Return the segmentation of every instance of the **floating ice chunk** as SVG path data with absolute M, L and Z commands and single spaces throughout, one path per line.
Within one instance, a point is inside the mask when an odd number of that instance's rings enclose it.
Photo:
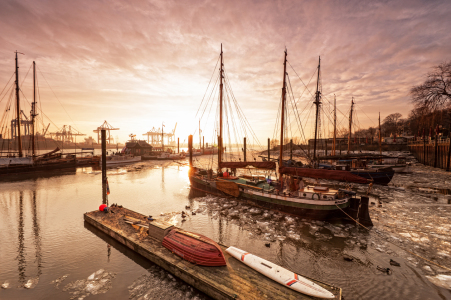
M 7 289 L 11 286 L 10 285 L 9 281 L 5 281 L 1 286 L 3 289 Z
M 249 213 L 254 214 L 260 214 L 262 211 L 259 209 L 255 208 L 251 208 L 249 211 Z
M 97 279 L 99 275 L 103 273 L 105 270 L 103 269 L 101 269 L 97 271 L 92 274 L 86 279 L 91 280 Z
M 295 222 L 295 219 L 291 217 L 287 216 L 285 216 L 285 219 L 288 224 L 291 224 Z
M 35 278 L 29 279 L 24 285 L 25 288 L 30 289 L 34 288 L 37 285 L 39 281 L 39 277 L 37 277 Z
M 429 279 L 428 280 L 437 286 L 447 289 L 451 289 L 451 277 L 450 275 L 446 275 L 440 274 L 436 276 L 427 276 L 425 277 Z
M 286 235 L 288 236 L 287 237 L 291 239 L 297 240 L 301 240 L 299 239 L 301 238 L 299 234 L 291 233 Z
M 401 235 L 405 237 L 409 237 L 408 238 L 412 237 L 412 235 L 408 233 L 398 233 Z
M 64 275 L 52 281 L 50 284 L 55 284 L 55 286 L 58 290 L 59 285 L 69 276 L 69 274 L 65 274 L 67 275 Z

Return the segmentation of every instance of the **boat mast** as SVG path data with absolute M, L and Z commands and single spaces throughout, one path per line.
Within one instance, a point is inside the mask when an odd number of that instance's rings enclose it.
M 282 94 L 282 100 L 281 121 L 281 128 L 280 141 L 279 166 L 279 170 L 280 178 L 282 178 L 282 174 L 280 172 L 280 168 L 282 167 L 283 163 L 283 149 L 284 129 L 285 108 L 286 88 L 286 70 L 287 54 L 287 50 L 285 50 L 284 63 L 283 81 Z
M 314 103 L 316 106 L 316 114 L 315 125 L 315 129 L 314 146 L 313 157 L 314 163 L 316 160 L 316 154 L 317 138 L 319 110 L 320 104 L 320 94 L 319 87 L 320 67 L 320 56 L 319 58 L 318 71 L 317 80 L 317 84 L 316 97 Z
M 219 127 L 218 154 L 218 169 L 221 170 L 222 155 L 223 149 L 222 141 L 223 135 L 222 137 L 223 129 L 223 119 L 222 121 L 223 113 L 223 57 L 222 44 L 221 42 L 220 63 L 220 110 L 219 115 L 220 113 L 219 120 L 220 122 Z
M 382 155 L 381 140 L 381 130 L 380 115 L 380 111 L 379 113 L 379 145 L 380 155 Z
M 334 94 L 334 129 L 333 140 L 333 144 L 332 155 L 335 155 L 336 147 L 336 97 Z
M 351 139 L 352 123 L 352 119 L 353 109 L 354 101 L 353 101 L 354 99 L 352 98 L 350 114 L 349 119 L 349 128 L 348 145 L 348 150 L 347 152 L 349 155 L 350 151 Z
M 31 113 L 32 127 L 32 156 L 33 158 L 36 156 L 35 151 L 35 126 L 36 106 L 36 76 L 35 61 L 33 61 L 33 100 Z
M 21 133 L 20 112 L 20 106 L 19 85 L 19 79 L 18 68 L 19 70 L 18 63 L 18 53 L 16 50 L 15 64 L 16 62 L 16 83 L 15 81 L 16 87 L 16 113 L 17 119 L 16 123 L 17 129 L 17 141 L 18 145 L 19 157 L 23 157 L 22 148 Z

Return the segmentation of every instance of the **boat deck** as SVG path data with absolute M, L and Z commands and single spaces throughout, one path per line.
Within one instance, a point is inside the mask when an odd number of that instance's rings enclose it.
M 98 211 L 88 212 L 84 214 L 85 221 L 129 248 L 133 250 L 182 280 L 215 299 L 317 299 L 310 296 L 301 294 L 281 285 L 262 275 L 229 255 L 225 250 L 228 246 L 220 245 L 228 266 L 220 267 L 206 267 L 195 265 L 170 252 L 155 239 L 148 237 L 144 228 L 138 230 L 123 221 L 123 216 L 125 215 L 144 220 L 145 216 L 136 212 L 123 208 L 112 207 L 113 215 Z M 304 276 L 336 295 L 336 299 L 341 299 L 342 289 Z

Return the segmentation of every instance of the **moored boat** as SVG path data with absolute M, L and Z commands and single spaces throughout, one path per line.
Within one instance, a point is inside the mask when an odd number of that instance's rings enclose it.
M 175 254 L 194 264 L 205 266 L 225 266 L 226 264 L 224 256 L 218 244 L 212 240 L 202 235 L 182 230 L 183 229 L 172 229 L 163 239 L 162 245 Z
M 308 279 L 271 262 L 245 251 L 232 246 L 225 251 L 235 258 L 258 272 L 275 281 L 289 288 L 301 293 L 315 297 L 325 299 L 334 299 L 335 295 Z
M 321 190 L 319 186 L 303 188 L 303 177 L 367 184 L 368 180 L 345 171 L 302 168 L 279 166 L 273 161 L 247 161 L 245 155 L 243 161 L 223 161 L 225 150 L 222 133 L 223 120 L 223 113 L 220 105 L 219 114 L 218 161 L 218 169 L 215 174 L 212 169 L 192 168 L 189 177 L 192 188 L 196 190 L 223 196 L 231 196 L 239 198 L 242 202 L 251 202 L 255 205 L 270 209 L 300 216 L 306 218 L 323 220 L 344 219 L 358 219 L 360 223 L 366 226 L 373 226 L 368 210 L 368 204 L 369 198 L 365 196 L 357 197 L 353 191 L 344 189 L 336 190 Z M 222 176 L 229 171 L 223 173 L 222 169 L 233 170 L 247 168 L 260 169 L 269 172 L 277 171 L 279 181 L 269 183 L 265 180 L 249 180 L 245 178 Z M 281 135 L 279 140 L 284 142 L 284 108 L 286 100 L 286 76 L 287 54 L 285 50 L 284 73 L 282 95 Z M 279 151 L 279 161 L 283 161 L 283 143 L 281 141 Z M 222 52 L 221 48 L 221 63 L 220 74 L 223 74 Z M 220 90 L 223 85 L 222 76 L 220 76 Z M 220 97 L 221 104 L 224 98 Z M 222 89 L 219 94 L 223 94 Z M 246 148 L 242 148 L 244 153 Z
M 141 161 L 141 156 L 136 156 L 128 154 L 123 154 L 119 155 L 115 155 L 107 156 L 106 159 L 106 164 L 109 165 L 125 164 L 129 163 L 133 163 L 139 161 Z

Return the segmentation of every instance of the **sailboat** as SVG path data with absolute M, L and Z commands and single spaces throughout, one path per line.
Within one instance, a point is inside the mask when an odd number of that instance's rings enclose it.
M 221 196 L 232 196 L 261 207 L 286 213 L 301 216 L 305 218 L 324 220 L 341 219 L 351 218 L 356 219 L 365 226 L 373 226 L 369 215 L 368 206 L 369 197 L 363 197 L 357 198 L 355 192 L 344 189 L 335 190 L 327 187 L 312 185 L 302 187 L 302 177 L 318 178 L 366 184 L 368 180 L 345 171 L 333 170 L 326 170 L 277 166 L 276 161 L 223 161 L 223 99 L 223 53 L 221 44 L 220 60 L 219 89 L 219 125 L 218 148 L 218 169 L 215 174 L 212 169 L 207 170 L 191 166 L 189 177 L 192 189 Z M 223 173 L 223 169 L 249 168 L 250 167 L 269 170 L 277 170 L 280 182 L 272 182 L 258 176 L 251 178 L 243 176 L 231 176 L 227 171 Z M 284 133 L 284 115 L 287 85 L 286 80 L 287 50 L 285 50 L 284 62 L 282 96 L 282 108 L 279 162 L 282 162 Z
M 386 185 L 390 182 L 394 175 L 395 172 L 391 165 L 384 165 L 374 164 L 374 160 L 379 160 L 390 158 L 381 155 L 361 154 L 351 154 L 351 140 L 354 105 L 354 97 L 351 101 L 351 105 L 349 117 L 349 126 L 348 145 L 347 154 L 343 155 L 337 155 L 318 157 L 315 156 L 316 146 L 314 150 L 314 162 L 315 166 L 319 167 L 342 170 L 348 170 L 353 174 L 370 180 L 375 184 Z M 328 165 L 318 163 L 321 161 L 332 161 L 334 164 Z M 334 122 L 334 139 L 335 141 L 336 122 Z M 319 102 L 315 102 L 318 108 L 320 104 Z M 316 140 L 316 134 L 315 136 L 315 142 Z
M 35 132 L 35 119 L 37 115 L 36 108 L 36 65 L 33 60 L 33 100 L 30 113 L 31 121 L 27 121 L 31 128 L 29 135 L 31 139 L 32 152 L 32 156 L 24 156 L 22 144 L 23 138 L 21 131 L 22 124 L 21 113 L 25 116 L 20 108 L 19 66 L 18 65 L 18 53 L 16 50 L 15 61 L 15 100 L 16 118 L 11 120 L 11 139 L 15 135 L 16 139 L 15 144 L 16 144 L 17 152 L 9 150 L 6 154 L 0 152 L 0 175 L 35 172 L 67 168 L 75 170 L 76 165 L 76 161 L 75 157 L 63 158 L 58 148 L 48 153 L 38 155 L 36 151 Z M 0 138 L 4 134 L 1 131 Z M 2 142 L 6 139 L 2 138 Z

